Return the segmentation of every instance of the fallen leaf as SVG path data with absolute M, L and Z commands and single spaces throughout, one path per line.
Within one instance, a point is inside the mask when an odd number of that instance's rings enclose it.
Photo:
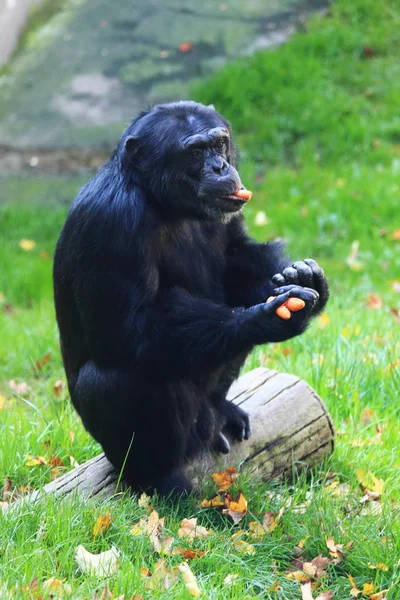
M 23 396 L 28 395 L 31 389 L 26 382 L 16 383 L 14 379 L 13 379 L 8 382 L 8 383 L 10 390 L 15 394 L 19 396 Z
M 0 510 L 1 510 L 3 514 L 7 511 L 9 507 L 9 503 L 7 502 L 0 501 Z
M 26 466 L 32 466 L 47 465 L 48 463 L 47 459 L 43 456 L 39 456 L 35 457 L 31 455 L 27 455 L 27 459 Z
M 390 240 L 395 241 L 400 241 L 400 229 L 397 229 L 393 231 L 393 232 L 390 236 Z
M 224 579 L 224 584 L 227 586 L 232 586 L 236 581 L 239 577 L 239 575 L 237 574 L 228 574 Z
M 370 600 L 385 600 L 387 592 L 390 590 L 386 589 L 376 593 L 370 595 Z
M 107 585 L 105 585 L 101 592 L 101 596 L 96 590 L 91 600 L 111 600 L 113 596 L 109 589 Z
M 215 473 L 212 474 L 212 478 L 218 487 L 218 491 L 225 491 L 234 484 L 239 474 L 235 468 L 230 467 L 226 468 L 225 472 Z
M 141 569 L 141 574 L 143 578 L 143 584 L 148 589 L 154 590 L 163 589 L 167 590 L 176 584 L 180 576 L 180 570 L 176 567 L 169 569 L 164 559 L 161 558 L 156 562 L 153 574 L 149 576 L 147 571 L 146 575 L 143 575 L 144 570 Z
M 0 395 L 0 410 L 4 410 L 7 406 L 9 403 L 9 402 L 8 398 L 1 394 Z
M 372 582 L 368 582 L 364 584 L 363 587 L 362 591 L 363 595 L 368 595 L 373 594 L 374 590 L 374 586 Z
M 41 370 L 49 361 L 51 357 L 51 353 L 48 353 L 44 355 L 43 358 L 39 359 L 35 362 L 35 366 L 37 370 Z
M 151 499 L 144 491 L 139 498 L 138 501 L 138 506 L 142 508 L 147 508 L 149 505 L 150 499 Z
M 249 523 L 249 535 L 254 538 L 260 538 L 264 536 L 267 532 L 263 525 L 256 521 L 254 521 Z
M 280 511 L 278 513 L 274 513 L 270 512 L 264 514 L 263 521 L 262 525 L 267 533 L 272 533 L 270 532 L 274 531 L 277 526 L 284 511 L 284 507 L 281 507 Z
M 181 53 L 189 53 L 193 48 L 193 44 L 190 42 L 181 42 L 178 48 Z
M 272 585 L 268 587 L 267 586 L 267 591 L 275 592 L 277 591 L 281 591 L 282 589 L 283 588 L 279 585 L 279 581 L 277 578 Z
M 367 426 L 368 425 L 377 418 L 375 413 L 372 409 L 368 408 L 364 408 L 361 413 L 360 420 L 360 421 L 363 426 Z
M 256 550 L 254 546 L 248 543 L 242 539 L 241 538 L 244 532 L 243 533 L 243 530 L 236 532 L 232 537 L 233 545 L 235 549 L 242 553 L 252 555 L 256 553 Z
M 49 578 L 51 579 L 46 580 L 43 584 L 43 590 L 49 593 L 50 597 L 62 598 L 63 597 L 72 595 L 72 588 L 69 584 L 65 583 L 66 579 L 61 580 L 54 577 Z
M 311 586 L 311 582 L 308 582 L 301 585 L 302 600 L 314 600 L 313 598 Z
M 100 577 L 110 577 L 115 574 L 119 566 L 119 556 L 122 553 L 113 546 L 110 550 L 102 552 L 98 554 L 92 554 L 85 549 L 83 545 L 79 545 L 76 550 L 75 557 L 76 562 L 83 572 Z
M 221 507 L 225 506 L 224 502 L 221 498 L 220 496 L 216 496 L 211 499 L 212 500 L 203 499 L 201 502 L 201 507 L 205 508 L 216 507 Z
M 318 579 L 324 576 L 329 563 L 329 559 L 325 557 L 324 558 L 321 554 L 316 557 L 310 562 L 304 562 L 302 566 L 302 570 L 308 575 L 316 579 Z
M 205 552 L 197 549 L 191 550 L 193 549 L 186 549 L 178 547 L 175 547 L 172 552 L 173 555 L 179 555 L 186 559 L 185 560 L 190 561 L 200 557 L 204 556 Z
M 21 239 L 19 243 L 20 248 L 24 250 L 25 251 L 30 251 L 34 249 L 36 245 L 36 242 L 32 240 L 25 239 Z
M 341 544 L 337 544 L 335 543 L 333 538 L 331 538 L 333 537 L 327 538 L 326 543 L 330 555 L 334 558 L 340 560 L 344 552 L 343 549 L 343 545 Z
M 54 385 L 53 388 L 53 392 L 56 397 L 59 397 L 64 388 L 64 382 L 61 380 L 57 380 Z
M 200 597 L 201 593 L 197 583 L 196 579 L 187 562 L 183 562 L 183 563 L 177 566 L 181 574 L 187 590 L 188 590 L 189 594 L 195 597 Z
M 106 531 L 110 526 L 112 521 L 110 512 L 108 512 L 104 515 L 99 515 L 94 526 L 93 533 L 93 538 L 95 538 Z
M 225 507 L 227 507 L 221 511 L 231 517 L 235 524 L 237 524 L 244 517 L 247 512 L 247 501 L 242 492 L 240 490 L 234 499 L 230 492 L 223 492 L 222 496 L 223 496 Z
M 347 575 L 348 578 L 352 587 L 350 591 L 350 594 L 352 597 L 356 597 L 362 593 L 362 591 L 358 589 L 353 577 L 351 575 Z
M 197 518 L 193 518 L 189 519 L 183 519 L 181 523 L 180 527 L 178 531 L 178 538 L 187 537 L 191 540 L 198 538 L 204 537 L 208 536 L 210 532 L 205 528 L 201 526 L 197 525 Z
M 378 563 L 375 565 L 374 565 L 369 562 L 368 563 L 368 568 L 374 570 L 380 570 L 387 571 L 389 570 L 389 566 L 384 563 Z
M 371 292 L 368 294 L 368 298 L 366 301 L 366 305 L 368 309 L 373 310 L 377 310 L 381 309 L 383 305 L 383 301 L 381 297 L 377 294 Z

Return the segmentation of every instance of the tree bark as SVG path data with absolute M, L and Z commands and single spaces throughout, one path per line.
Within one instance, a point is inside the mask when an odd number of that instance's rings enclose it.
M 253 433 L 249 440 L 241 442 L 231 442 L 231 452 L 226 455 L 207 454 L 188 465 L 187 473 L 190 478 L 201 478 L 229 466 L 241 467 L 264 479 L 272 479 L 286 473 L 310 467 L 320 462 L 333 451 L 335 433 L 331 417 L 319 396 L 309 385 L 295 376 L 261 368 L 258 368 L 245 374 L 233 383 L 227 398 L 249 413 Z M 50 483 L 36 493 L 63 495 L 76 491 L 87 497 L 113 495 L 117 491 L 119 475 L 102 453 Z

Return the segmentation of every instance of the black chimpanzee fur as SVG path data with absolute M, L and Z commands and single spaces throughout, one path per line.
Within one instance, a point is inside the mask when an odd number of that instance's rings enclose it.
M 230 447 L 223 431 L 240 440 L 251 435 L 248 416 L 225 398 L 247 355 L 255 345 L 286 340 L 302 333 L 328 300 L 328 287 L 322 269 L 311 259 L 293 264 L 285 257 L 279 243 L 258 244 L 247 236 L 241 211 L 244 202 L 233 195 L 241 187 L 229 123 L 212 108 L 188 101 L 157 106 L 137 118 L 125 131 L 112 157 L 81 190 L 72 206 L 58 242 L 54 264 L 55 303 L 63 357 L 71 398 L 86 428 L 102 446 L 108 459 L 120 470 L 125 461 L 124 475 L 134 489 L 157 490 L 160 494 L 180 493 L 191 488 L 182 471 L 183 462 L 208 447 L 227 453 Z M 276 315 L 275 310 L 291 295 L 303 299 L 306 306 L 286 321 Z M 271 304 L 264 303 L 270 294 L 278 297 Z

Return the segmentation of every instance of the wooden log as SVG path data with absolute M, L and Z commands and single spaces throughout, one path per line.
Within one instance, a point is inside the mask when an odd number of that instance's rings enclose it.
M 187 473 L 190 478 L 201 478 L 228 466 L 245 467 L 252 473 L 265 479 L 275 478 L 294 469 L 308 468 L 316 464 L 333 451 L 334 443 L 334 427 L 330 416 L 321 399 L 309 385 L 295 376 L 261 368 L 258 368 L 241 376 L 231 387 L 227 398 L 249 413 L 253 434 L 249 440 L 241 442 L 231 442 L 231 452 L 226 455 L 208 454 L 188 465 Z M 63 495 L 76 491 L 87 497 L 113 495 L 117 490 L 119 475 L 102 453 L 50 483 L 36 493 Z

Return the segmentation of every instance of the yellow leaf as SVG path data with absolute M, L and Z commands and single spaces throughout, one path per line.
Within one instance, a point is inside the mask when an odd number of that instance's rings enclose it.
M 43 584 L 43 590 L 49 593 L 49 597 L 57 597 L 55 598 L 69 597 L 72 592 L 72 588 L 69 584 L 65 583 L 66 579 L 61 580 L 54 577 L 49 578 L 51 579 L 46 580 Z
M 218 487 L 218 491 L 226 491 L 230 487 L 231 487 L 237 478 L 239 474 L 235 468 L 229 467 L 231 468 L 226 468 L 225 472 L 221 472 L 213 473 L 212 477 L 214 481 Z
M 291 580 L 295 580 L 301 583 L 307 582 L 311 579 L 310 575 L 303 573 L 303 571 L 295 571 L 287 574 L 286 575 L 287 578 Z
M 224 506 L 224 502 L 223 501 L 219 496 L 214 496 L 211 500 L 203 499 L 201 502 L 201 507 L 206 508 L 215 507 L 219 507 Z
M 5 302 L 6 300 L 6 298 L 4 294 L 0 291 L 0 304 Z
M 111 518 L 110 512 L 108 512 L 104 515 L 99 515 L 94 526 L 93 534 L 93 538 L 95 538 L 105 531 L 110 527 L 112 519 Z
M 183 562 L 183 563 L 177 566 L 181 574 L 186 587 L 190 595 L 196 597 L 200 597 L 201 593 L 197 583 L 196 579 L 187 562 Z
M 387 571 L 389 570 L 389 566 L 383 563 L 378 563 L 375 565 L 374 565 L 369 562 L 368 563 L 368 568 L 372 569 L 373 570 L 380 570 Z
M 374 587 L 372 582 L 368 582 L 364 584 L 362 592 L 365 595 L 369 595 L 373 593 L 374 591 Z
M 8 400 L 4 395 L 0 394 L 0 410 L 3 410 L 6 406 L 8 404 Z
M 234 548 L 241 553 L 246 554 L 253 555 L 257 552 L 254 546 L 241 539 L 236 539 L 233 543 Z
M 43 456 L 39 456 L 35 457 L 31 455 L 27 455 L 27 459 L 26 466 L 30 466 L 47 465 L 48 463 L 47 459 Z
M 234 583 L 239 577 L 239 575 L 237 574 L 230 574 L 226 576 L 224 580 L 224 584 L 227 586 L 232 586 Z
M 20 248 L 24 250 L 25 251 L 30 251 L 34 249 L 36 245 L 36 242 L 32 240 L 26 239 L 22 239 L 19 243 Z
M 352 576 L 351 575 L 347 575 L 350 582 L 352 586 L 352 588 L 350 591 L 351 596 L 356 597 L 362 593 L 362 591 L 358 589 L 356 584 Z
M 372 491 L 373 491 L 377 492 L 380 496 L 383 494 L 385 482 L 381 479 L 379 479 L 370 472 L 368 474 L 369 476 L 373 482 L 373 486 L 371 487 Z

